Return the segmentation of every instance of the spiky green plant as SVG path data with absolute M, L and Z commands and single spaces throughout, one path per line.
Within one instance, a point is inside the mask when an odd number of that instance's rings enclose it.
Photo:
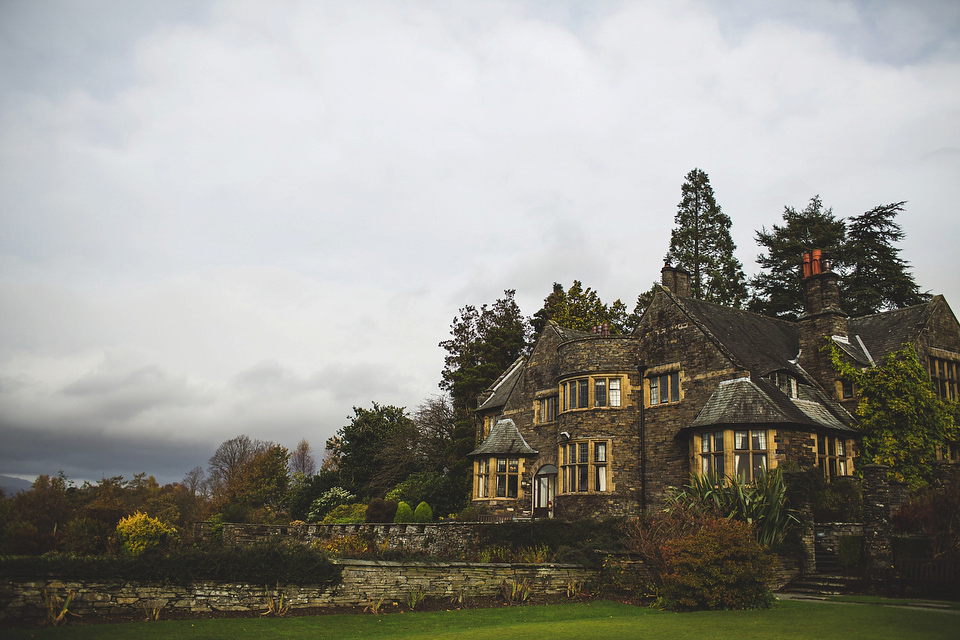
M 738 476 L 724 478 L 711 475 L 693 475 L 687 484 L 671 492 L 668 498 L 668 510 L 680 508 L 704 512 L 713 512 L 725 518 L 738 520 L 754 525 L 757 542 L 769 548 L 782 540 L 789 525 L 797 520 L 793 511 L 785 506 L 786 486 L 780 469 L 759 473 L 752 483 L 743 480 Z

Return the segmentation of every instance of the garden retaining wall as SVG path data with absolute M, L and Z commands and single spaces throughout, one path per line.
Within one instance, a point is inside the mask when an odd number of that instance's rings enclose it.
M 449 562 L 443 563 L 344 560 L 334 561 L 342 567 L 342 581 L 334 587 L 303 585 L 269 585 L 242 583 L 197 582 L 188 586 L 148 584 L 128 582 L 0 579 L 0 621 L 36 620 L 46 617 L 45 594 L 62 598 L 74 594 L 69 610 L 80 615 L 111 616 L 146 616 L 158 607 L 160 616 L 224 611 L 265 612 L 270 598 L 279 598 L 280 593 L 292 609 L 317 607 L 364 606 L 380 601 L 384 604 L 403 602 L 411 592 L 422 590 L 427 597 L 452 598 L 461 594 L 467 598 L 498 595 L 501 582 L 528 580 L 533 595 L 566 595 L 568 587 L 597 579 L 600 571 L 576 565 L 476 563 Z

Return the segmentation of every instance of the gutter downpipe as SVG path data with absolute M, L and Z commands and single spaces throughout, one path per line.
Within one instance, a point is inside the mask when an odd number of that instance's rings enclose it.
M 647 508 L 646 473 L 645 419 L 645 394 L 644 377 L 647 366 L 643 360 L 636 366 L 639 377 L 640 400 L 639 404 L 640 414 L 639 443 L 640 451 L 640 473 L 641 477 L 640 498 L 641 514 L 646 516 Z

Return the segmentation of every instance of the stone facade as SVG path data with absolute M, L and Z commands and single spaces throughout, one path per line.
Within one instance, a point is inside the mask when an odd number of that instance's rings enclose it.
M 69 610 L 82 616 L 148 616 L 157 609 L 161 619 L 167 615 L 241 611 L 266 612 L 271 597 L 277 599 L 281 596 L 292 609 L 400 603 L 413 591 L 421 590 L 428 597 L 449 599 L 461 595 L 467 598 L 498 595 L 501 582 L 528 580 L 534 595 L 565 595 L 570 585 L 597 580 L 599 571 L 575 565 L 551 564 L 444 563 L 423 563 L 350 560 L 338 560 L 343 570 L 341 583 L 332 588 L 307 585 L 277 585 L 201 582 L 186 586 L 100 581 L 18 580 L 0 580 L 0 621 L 25 621 L 43 619 L 46 614 L 45 594 L 62 598 L 72 593 L 73 597 Z
M 853 413 L 859 398 L 849 394 L 831 365 L 828 346 L 833 344 L 860 366 L 869 366 L 905 343 L 913 344 L 927 366 L 931 357 L 955 361 L 960 372 L 960 325 L 941 295 L 917 307 L 848 319 L 841 310 L 837 277 L 821 253 L 806 256 L 804 314 L 796 321 L 770 318 L 689 298 L 689 274 L 668 264 L 662 271 L 662 284 L 632 335 L 611 336 L 602 331 L 590 333 L 547 324 L 528 357 L 519 359 L 481 398 L 477 412 L 479 448 L 474 453 L 473 502 L 501 515 L 568 519 L 638 514 L 661 503 L 670 487 L 682 485 L 691 473 L 708 471 L 751 479 L 755 473 L 787 463 L 792 468 L 819 467 L 828 478 L 852 475 L 859 433 Z M 493 426 L 502 420 L 511 420 L 512 450 L 497 452 Z

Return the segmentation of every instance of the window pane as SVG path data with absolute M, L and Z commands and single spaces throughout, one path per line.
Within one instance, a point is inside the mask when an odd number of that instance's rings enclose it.
M 650 385 L 650 405 L 659 404 L 659 379 L 654 377 L 649 379 Z
M 505 458 L 498 458 L 497 461 L 497 471 L 500 472 L 505 472 L 506 470 L 506 466 L 507 462 Z
M 609 405 L 613 407 L 618 407 L 621 405 L 620 398 L 620 378 L 611 378 L 609 381 Z
M 707 455 L 703 455 L 701 458 L 701 471 L 703 475 L 707 475 L 711 473 L 711 456 Z
M 836 455 L 841 456 L 845 456 L 845 442 L 843 438 L 838 438 L 837 441 L 836 451 Z
M 724 447 L 723 446 L 723 432 L 714 432 L 714 451 L 717 452 L 723 451 Z
M 680 392 L 679 373 L 674 373 L 669 375 L 670 381 L 670 402 L 679 402 L 680 398 Z
M 766 470 L 767 466 L 767 454 L 753 454 L 753 474 L 754 478 L 758 477 L 762 472 Z
M 746 453 L 739 453 L 735 455 L 736 474 L 741 480 L 748 481 L 750 472 L 750 454 Z
M 670 376 L 664 375 L 660 377 L 660 403 L 667 403 L 669 400 L 669 380 Z
M 579 389 L 578 408 L 585 408 L 589 407 L 589 401 L 588 397 L 589 391 L 589 387 L 588 380 L 584 379 L 579 381 Z
M 594 403 L 596 407 L 602 407 L 606 406 L 606 379 L 602 378 L 595 379 L 594 389 L 595 403 Z
M 766 450 L 766 431 L 762 430 L 756 430 L 751 432 L 752 434 L 752 449 L 761 451 Z
M 748 431 L 735 431 L 734 435 L 735 443 L 735 450 L 744 450 L 748 448 Z
M 596 468 L 595 491 L 607 491 L 606 480 L 606 473 L 607 469 L 606 466 L 597 466 Z
M 711 434 L 707 433 L 701 435 L 701 453 L 709 453 L 711 450 L 710 442 L 711 444 Z
M 508 475 L 507 498 L 516 498 L 518 495 L 518 475 Z
M 519 460 L 517 458 L 509 459 L 508 471 L 512 473 L 518 473 Z
M 588 462 L 589 450 L 589 443 L 585 442 L 579 444 L 579 450 L 578 461 L 582 463 Z
M 578 473 L 578 485 L 577 490 L 580 492 L 584 492 L 588 491 L 588 465 L 581 465 L 577 467 Z
M 725 477 L 725 468 L 724 457 L 721 453 L 720 455 L 714 455 L 714 467 L 713 472 L 716 477 L 721 478 Z
M 598 442 L 594 444 L 595 462 L 606 462 L 606 443 L 602 442 Z
M 506 497 L 506 475 L 496 475 L 496 497 Z

